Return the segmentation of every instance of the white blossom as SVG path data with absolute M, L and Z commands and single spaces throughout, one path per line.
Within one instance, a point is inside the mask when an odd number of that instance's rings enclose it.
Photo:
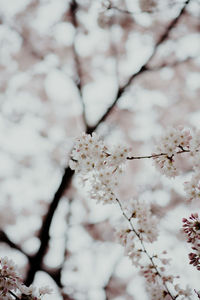
M 189 151 L 190 143 L 190 141 L 192 138 L 190 131 L 183 128 L 183 127 L 179 126 L 178 128 L 169 128 L 162 137 L 159 138 L 157 142 L 156 149 L 155 153 L 151 155 L 153 155 L 154 161 L 156 167 L 160 172 L 168 177 L 174 177 L 179 174 L 176 165 L 176 161 L 177 153 L 183 152 L 185 151 Z
M 122 165 L 126 160 L 128 156 L 129 149 L 120 145 L 109 149 L 99 137 L 94 133 L 90 135 L 83 133 L 80 137 L 75 140 L 75 142 L 71 157 L 70 165 L 71 169 L 75 170 L 84 180 L 88 180 L 91 186 L 90 193 L 91 198 L 95 199 L 104 203 L 110 203 L 115 200 L 114 191 L 118 184 L 118 180 L 119 176 L 122 172 Z

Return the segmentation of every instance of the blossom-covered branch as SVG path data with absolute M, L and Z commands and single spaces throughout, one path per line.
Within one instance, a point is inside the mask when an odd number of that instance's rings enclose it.
M 110 203 L 118 203 L 123 215 L 129 224 L 129 228 L 121 229 L 118 234 L 120 242 L 125 248 L 125 254 L 130 257 L 134 265 L 139 266 L 142 274 L 145 278 L 147 282 L 147 290 L 153 300 L 162 299 L 168 300 L 177 298 L 182 299 L 190 299 L 191 293 L 191 288 L 182 289 L 175 281 L 177 277 L 172 275 L 166 275 L 164 265 L 169 263 L 167 258 L 159 258 L 159 255 L 150 255 L 146 247 L 145 243 L 153 243 L 158 237 L 157 220 L 153 217 L 148 203 L 142 203 L 138 200 L 131 200 L 127 202 L 128 204 L 124 206 L 115 194 L 115 189 L 119 183 L 119 177 L 123 170 L 123 166 L 126 160 L 149 158 L 153 158 L 156 166 L 162 173 L 169 177 L 173 177 L 177 175 L 178 171 L 175 164 L 177 155 L 188 152 L 190 156 L 195 157 L 199 154 L 199 145 L 198 132 L 192 136 L 191 131 L 180 127 L 176 128 L 169 128 L 166 132 L 157 142 L 156 149 L 159 154 L 154 154 L 146 156 L 129 156 L 130 148 L 124 146 L 108 147 L 100 137 L 93 133 L 92 136 L 83 133 L 80 137 L 76 139 L 70 163 L 70 167 L 77 173 L 80 174 L 84 182 L 88 182 L 90 187 L 90 197 L 105 204 Z M 140 264 L 143 254 L 148 258 L 149 263 Z M 161 266 L 159 266 L 155 262 L 156 258 Z M 169 283 L 173 292 L 170 291 L 168 287 Z M 133 219 L 137 220 L 133 226 Z M 136 236 L 139 241 L 134 241 Z
M 157 221 L 150 211 L 150 206 L 146 203 L 135 200 L 129 202 L 128 206 L 125 210 L 119 199 L 115 198 L 118 203 L 123 215 L 129 224 L 129 229 L 122 229 L 116 233 L 119 241 L 125 247 L 125 255 L 128 255 L 135 266 L 140 268 L 140 273 L 146 278 L 147 291 L 152 300 L 157 300 L 162 299 L 169 300 L 173 300 L 177 298 L 182 299 L 190 299 L 191 293 L 191 288 L 182 289 L 179 284 L 175 284 L 176 276 L 165 274 L 166 266 L 171 261 L 164 256 L 168 253 L 163 251 L 164 258 L 161 258 L 157 255 L 150 255 L 146 247 L 145 243 L 152 243 L 157 240 L 158 234 Z M 137 221 L 138 230 L 134 227 L 133 222 L 135 218 Z M 148 261 L 142 264 L 143 253 Z M 170 284 L 175 294 L 172 293 L 168 287 Z M 139 239 L 139 246 L 135 240 L 135 236 Z M 157 260 L 157 263 L 154 261 Z

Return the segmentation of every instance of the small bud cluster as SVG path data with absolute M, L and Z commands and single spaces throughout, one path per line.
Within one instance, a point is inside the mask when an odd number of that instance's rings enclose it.
M 153 155 L 154 160 L 156 168 L 163 174 L 164 174 L 169 177 L 174 177 L 179 174 L 178 173 L 176 166 L 176 162 L 175 160 L 176 156 L 180 151 L 184 152 L 189 151 L 189 147 L 190 141 L 192 137 L 189 130 L 185 130 L 182 126 L 177 128 L 169 128 L 166 132 L 159 140 L 157 143 L 156 150 L 157 153 L 162 154 L 158 156 L 154 154 Z
M 197 213 L 193 213 L 189 218 L 189 220 L 185 218 L 183 218 L 183 231 L 186 233 L 187 237 L 187 242 L 192 244 L 192 250 L 195 250 L 189 254 L 189 256 L 190 264 L 191 264 L 196 267 L 199 272 L 200 270 L 200 221 L 199 217 Z
M 74 170 L 81 175 L 84 180 L 89 180 L 91 187 L 91 192 L 90 196 L 98 201 L 102 201 L 104 204 L 113 202 L 115 198 L 113 191 L 118 184 L 118 178 L 122 171 L 121 165 L 126 161 L 129 151 L 126 147 L 118 146 L 112 149 L 108 149 L 101 139 L 94 133 L 90 135 L 83 133 L 80 137 L 76 139 L 71 158 L 70 163 L 70 167 Z
M 18 272 L 17 267 L 12 260 L 7 258 L 8 257 L 2 257 L 4 258 L 0 258 L 0 299 L 9 300 L 13 300 L 13 296 L 17 299 L 32 300 L 41 300 L 41 299 L 44 294 L 48 294 L 51 293 L 51 289 L 47 287 L 43 287 L 38 290 L 32 285 L 28 287 L 24 285 L 21 277 Z

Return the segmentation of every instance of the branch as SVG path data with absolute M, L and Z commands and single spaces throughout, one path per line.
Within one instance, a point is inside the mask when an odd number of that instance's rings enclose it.
M 130 160 L 134 160 L 143 159 L 150 158 L 154 158 L 162 156 L 166 156 L 168 157 L 168 154 L 166 153 L 161 153 L 157 154 L 154 154 L 146 156 L 136 156 L 128 157 L 125 159 Z M 181 150 L 175 153 L 178 154 L 179 154 L 191 152 L 192 151 L 188 150 L 183 149 L 180 145 L 179 148 L 181 147 L 182 150 Z M 175 155 L 173 155 L 170 157 L 169 158 L 173 158 L 171 157 Z
M 117 103 L 119 99 L 124 93 L 131 84 L 133 80 L 141 74 L 147 71 L 148 71 L 148 65 L 151 61 L 157 52 L 158 47 L 166 41 L 169 36 L 170 33 L 174 28 L 179 21 L 182 16 L 185 12 L 186 8 L 190 1 L 191 0 L 187 0 L 177 16 L 177 17 L 170 22 L 163 33 L 155 44 L 154 49 L 152 53 L 146 62 L 142 65 L 138 71 L 131 76 L 130 77 L 124 85 L 120 87 L 118 87 L 115 98 L 113 102 L 108 108 L 104 114 L 96 124 L 97 125 L 92 126 L 88 128 L 87 133 L 92 133 L 107 117 L 111 112 Z
M 83 114 L 83 118 L 86 128 L 88 127 L 86 118 L 85 109 L 85 104 L 83 99 L 82 86 L 83 86 L 82 79 L 82 74 L 81 63 L 77 52 L 75 47 L 75 43 L 78 32 L 78 23 L 76 15 L 76 13 L 78 9 L 78 5 L 76 1 L 77 0 L 72 0 L 71 3 L 69 11 L 70 11 L 71 19 L 72 24 L 75 30 L 74 38 L 72 46 L 75 64 L 77 79 L 75 80 L 78 90 L 82 106 Z
M 177 298 L 176 296 L 174 297 L 169 290 L 167 286 L 165 281 L 164 281 L 162 276 L 160 272 L 155 264 L 153 260 L 153 257 L 149 255 L 148 251 L 147 251 L 144 243 L 142 238 L 138 232 L 135 229 L 131 221 L 131 220 L 126 214 L 119 199 L 116 198 L 116 200 L 121 210 L 123 215 L 129 224 L 131 229 L 137 237 L 139 240 L 142 248 L 143 254 L 144 252 L 150 262 L 152 266 L 156 271 L 157 275 L 161 278 L 163 285 L 165 288 L 167 292 L 171 297 L 174 300 Z

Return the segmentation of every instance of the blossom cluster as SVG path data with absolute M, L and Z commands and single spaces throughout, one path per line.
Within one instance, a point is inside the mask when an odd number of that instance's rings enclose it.
M 163 174 L 164 174 L 169 177 L 174 177 L 179 174 L 176 165 L 176 158 L 177 154 L 184 152 L 188 152 L 190 148 L 190 142 L 192 138 L 190 131 L 183 128 L 183 127 L 179 126 L 178 128 L 169 128 L 165 133 L 157 142 L 156 149 L 156 153 L 160 153 L 158 154 L 160 155 L 154 154 L 152 154 L 155 164 L 156 168 Z
M 177 298 L 181 300 L 185 299 L 189 299 L 192 294 L 192 290 L 188 287 L 184 289 L 180 287 L 180 285 L 176 283 L 177 276 L 167 274 L 166 266 L 169 265 L 170 259 L 166 258 L 167 251 L 164 251 L 159 257 L 156 255 L 152 256 L 148 255 L 152 263 L 148 263 L 146 259 L 146 247 L 139 247 L 136 236 L 133 230 L 129 229 L 122 229 L 117 232 L 117 236 L 118 240 L 125 250 L 125 255 L 129 256 L 133 264 L 140 269 L 140 273 L 145 279 L 146 285 L 146 289 L 150 300 L 171 300 Z M 172 296 L 172 294 L 168 289 L 167 285 L 170 285 L 172 291 L 175 296 Z
M 134 227 L 141 236 L 141 237 L 145 242 L 149 242 L 151 243 L 157 240 L 158 234 L 158 230 L 157 225 L 158 221 L 156 217 L 151 213 L 151 206 L 149 202 L 137 199 L 132 199 L 128 201 L 127 200 L 125 205 L 124 206 L 127 215 L 128 215 L 129 219 L 132 219 L 134 226 Z
M 140 272 L 146 280 L 146 289 L 149 296 L 151 300 L 168 300 L 177 299 L 181 300 L 186 299 L 191 299 L 192 291 L 189 286 L 183 288 L 176 282 L 179 276 L 175 276 L 171 274 L 168 274 L 167 267 L 170 263 L 170 259 L 166 258 L 167 252 L 163 251 L 159 256 L 155 255 L 151 257 L 153 264 L 149 264 L 141 267 L 141 271 Z M 171 293 L 168 288 L 168 287 L 170 287 Z
M 7 258 L 8 257 L 2 257 L 4 258 L 0 258 L 0 299 L 7 300 L 19 299 L 30 300 L 41 300 L 43 295 L 51 293 L 51 289 L 47 287 L 43 287 L 38 289 L 32 285 L 28 287 L 23 284 L 23 281 L 17 269 L 17 267 L 12 260 Z
M 193 252 L 189 253 L 189 257 L 190 263 L 191 264 L 196 267 L 199 272 L 200 270 L 200 219 L 197 213 L 193 213 L 189 218 L 190 219 L 183 218 L 183 230 L 187 237 L 187 242 L 191 244 Z
M 179 174 L 177 167 L 177 159 L 179 154 L 186 153 L 188 154 L 188 158 L 191 160 L 193 173 L 190 180 L 184 183 L 184 188 L 188 201 L 196 200 L 200 200 L 200 138 L 200 131 L 196 131 L 192 132 L 189 130 L 179 126 L 178 128 L 169 128 L 166 132 L 157 142 L 156 148 L 156 152 L 151 155 L 154 160 L 155 166 L 160 172 L 168 177 L 174 177 Z
M 116 235 L 119 243 L 124 247 L 124 254 L 130 258 L 133 264 L 140 269 L 140 274 L 145 278 L 146 284 L 146 289 L 150 300 L 172 300 L 178 297 L 178 299 L 190 299 L 192 293 L 191 288 L 187 287 L 184 289 L 179 286 L 175 280 L 179 277 L 169 274 L 168 274 L 166 266 L 170 264 L 170 259 L 166 257 L 167 252 L 163 251 L 160 255 L 150 255 L 146 248 L 146 243 L 152 243 L 157 240 L 158 233 L 157 224 L 158 222 L 155 216 L 152 215 L 149 204 L 140 200 L 130 200 L 122 209 L 123 214 L 129 222 L 129 228 L 123 228 L 117 231 Z M 168 285 L 171 287 L 172 293 L 168 290 Z
M 181 300 L 186 299 L 188 300 L 191 299 L 192 294 L 192 290 L 187 286 L 185 289 L 181 288 L 179 284 L 174 284 L 173 289 L 174 287 L 174 292 L 176 295 L 175 297 L 169 294 L 169 293 L 167 290 L 167 288 L 163 288 L 163 284 L 158 276 L 153 277 L 155 278 L 154 281 L 148 281 L 146 285 L 146 289 L 149 296 L 149 299 L 154 300 L 170 300 L 177 299 Z M 171 286 L 174 282 L 175 278 L 174 276 L 167 276 L 166 279 L 165 283 L 171 283 Z M 165 278 L 163 278 L 164 279 L 165 281 Z
M 150 209 L 150 205 L 144 201 L 132 199 L 125 203 L 122 207 L 123 213 L 129 221 L 129 228 L 125 227 L 118 229 L 116 233 L 116 237 L 118 241 L 124 248 L 124 254 L 130 258 L 132 262 L 136 267 L 140 266 L 140 260 L 142 259 L 142 255 L 144 251 L 143 247 L 140 242 L 138 244 L 138 239 L 143 242 L 144 241 L 150 243 L 154 242 L 157 238 L 158 234 L 157 221 L 156 217 L 152 215 Z
M 200 172 L 196 171 L 198 172 L 194 172 L 191 178 L 191 180 L 184 183 L 184 189 L 186 193 L 188 201 L 197 200 L 199 200 L 200 198 Z
M 122 171 L 122 165 L 126 160 L 129 151 L 127 147 L 120 146 L 113 147 L 113 149 L 109 149 L 99 137 L 97 134 L 93 133 L 92 136 L 88 134 L 83 133 L 80 137 L 75 140 L 75 142 L 71 157 L 70 164 L 71 169 L 75 170 L 75 172 L 82 176 L 83 180 L 89 180 L 91 187 L 91 198 L 95 199 L 104 203 L 110 203 L 115 200 L 114 191 L 115 188 L 118 184 L 118 178 Z
M 189 299 L 192 293 L 190 288 L 182 289 L 176 282 L 176 276 L 166 274 L 166 270 L 165 265 L 169 264 L 169 259 L 159 257 L 155 255 L 151 256 L 146 249 L 146 244 L 156 242 L 158 235 L 158 225 L 157 218 L 152 215 L 150 204 L 140 200 L 130 200 L 122 204 L 115 195 L 114 189 L 118 184 L 119 176 L 122 171 L 122 166 L 127 159 L 153 158 L 155 165 L 159 171 L 169 177 L 173 177 L 178 175 L 176 160 L 179 154 L 186 153 L 194 160 L 194 172 L 191 182 L 185 184 L 185 188 L 191 199 L 200 197 L 200 175 L 199 171 L 200 159 L 199 149 L 200 143 L 198 138 L 200 134 L 192 136 L 190 131 L 181 127 L 176 128 L 169 128 L 157 143 L 156 152 L 150 156 L 136 157 L 129 157 L 129 149 L 122 146 L 115 147 L 111 150 L 96 134 L 88 135 L 83 133 L 75 142 L 71 157 L 70 166 L 75 172 L 80 174 L 84 182 L 87 181 L 91 187 L 90 196 L 98 201 L 105 203 L 118 202 L 123 215 L 130 225 L 118 230 L 117 237 L 120 244 L 124 247 L 125 255 L 129 257 L 134 265 L 140 268 L 140 272 L 146 280 L 147 289 L 150 299 L 154 300 Z M 192 230 L 194 223 L 197 232 L 197 220 L 198 216 L 192 214 L 191 221 L 184 220 L 184 229 L 190 237 L 192 243 L 193 240 Z M 200 265 L 199 260 L 199 253 L 200 243 L 194 243 L 192 248 L 196 252 L 189 255 L 191 263 L 198 267 Z M 171 288 L 172 292 L 169 291 L 168 284 Z

